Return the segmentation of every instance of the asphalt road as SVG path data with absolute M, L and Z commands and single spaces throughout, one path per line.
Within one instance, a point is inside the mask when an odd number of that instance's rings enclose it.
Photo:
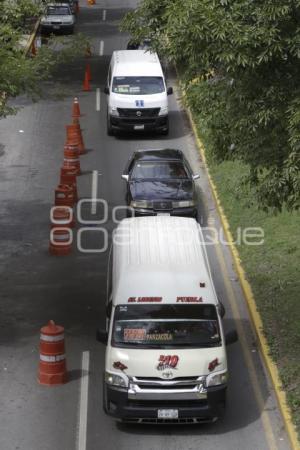
M 175 78 L 171 73 L 168 82 L 176 88 L 171 100 L 170 137 L 146 136 L 107 137 L 106 132 L 106 106 L 104 93 L 97 101 L 97 89 L 103 88 L 109 59 L 113 50 L 125 48 L 128 39 L 118 31 L 118 22 L 127 11 L 136 6 L 137 1 L 121 0 L 105 1 L 97 0 L 97 5 L 89 7 L 82 3 L 77 30 L 91 36 L 93 54 L 90 60 L 92 71 L 92 92 L 81 92 L 85 63 L 84 59 L 60 69 L 54 80 L 43 86 L 44 98 L 35 104 L 21 97 L 14 103 L 22 108 L 18 114 L 0 121 L 0 276 L 0 450 L 7 450 L 116 450 L 183 450 L 215 449 L 230 450 L 286 450 L 290 448 L 272 388 L 261 362 L 242 293 L 226 245 L 209 246 L 208 250 L 217 292 L 228 310 L 224 323 L 227 330 L 237 328 L 240 342 L 228 348 L 230 374 L 226 417 L 214 424 L 189 427 L 128 426 L 117 424 L 102 412 L 101 378 L 104 365 L 104 349 L 95 339 L 95 328 L 104 325 L 107 253 L 84 253 L 74 249 L 72 255 L 59 258 L 49 256 L 49 211 L 52 206 L 62 160 L 66 124 L 70 123 L 72 99 L 78 95 L 82 113 L 81 124 L 88 153 L 81 158 L 82 173 L 78 181 L 80 198 L 91 198 L 93 171 L 98 171 L 98 197 L 107 200 L 109 207 L 109 219 L 102 227 L 110 234 L 115 226 L 111 216 L 113 208 L 124 204 L 125 186 L 120 175 L 129 156 L 134 149 L 170 147 L 183 149 L 195 172 L 202 174 L 198 187 L 200 222 L 220 229 L 219 219 L 210 193 L 206 176 L 186 117 L 181 105 Z M 51 319 L 64 326 L 66 333 L 67 361 L 70 381 L 66 385 L 53 388 L 41 387 L 37 382 L 39 329 Z M 103 242 L 103 233 L 90 225 L 81 237 L 84 248 L 100 248 Z M 89 203 L 82 208 L 85 220 L 100 217 L 100 209 L 94 217 Z

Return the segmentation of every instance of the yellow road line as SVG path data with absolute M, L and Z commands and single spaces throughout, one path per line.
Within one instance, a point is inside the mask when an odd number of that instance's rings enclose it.
M 253 293 L 250 285 L 246 278 L 244 270 L 241 264 L 240 258 L 231 233 L 228 221 L 225 215 L 220 201 L 218 196 L 217 189 L 211 177 L 207 164 L 204 146 L 199 137 L 197 129 L 189 109 L 187 108 L 188 115 L 196 141 L 198 147 L 204 164 L 210 185 L 226 237 L 230 249 L 232 254 L 234 264 L 246 301 L 249 311 L 252 324 L 256 333 L 263 359 L 269 373 L 276 395 L 280 410 L 291 445 L 294 450 L 299 450 L 300 446 L 295 427 L 292 421 L 291 412 L 287 402 L 286 396 L 280 379 L 277 367 L 270 356 L 270 349 L 263 332 L 263 327 L 261 318 L 257 308 Z

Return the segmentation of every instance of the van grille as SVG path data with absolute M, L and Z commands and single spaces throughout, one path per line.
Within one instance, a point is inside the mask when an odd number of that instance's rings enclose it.
M 120 117 L 136 118 L 143 117 L 157 117 L 160 111 L 160 108 L 143 108 L 139 109 L 129 108 L 123 109 L 125 108 L 117 108 Z

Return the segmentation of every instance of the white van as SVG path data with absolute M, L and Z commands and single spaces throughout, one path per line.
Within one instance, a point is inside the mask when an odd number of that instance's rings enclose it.
M 162 68 L 157 54 L 142 50 L 124 50 L 113 52 L 108 72 L 107 85 L 104 90 L 107 95 L 107 134 L 112 135 L 119 131 L 149 131 L 154 130 L 164 134 L 168 134 L 169 127 L 168 120 L 168 100 L 167 96 L 173 93 L 172 87 L 167 89 Z
M 228 372 L 225 345 L 236 341 L 237 337 L 235 330 L 224 336 L 222 324 L 223 308 L 217 298 L 211 275 L 200 226 L 194 219 L 168 216 L 155 216 L 124 219 L 115 231 L 109 265 L 107 307 L 107 329 L 97 331 L 97 339 L 106 345 L 106 352 L 103 396 L 103 405 L 106 413 L 122 421 L 140 423 L 197 423 L 216 420 L 224 410 Z

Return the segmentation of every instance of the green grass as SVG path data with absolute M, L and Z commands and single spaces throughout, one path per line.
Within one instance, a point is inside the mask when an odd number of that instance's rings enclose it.
M 247 277 L 252 287 L 257 305 L 264 325 L 264 331 L 271 350 L 271 356 L 277 365 L 299 435 L 300 435 L 300 278 L 299 274 L 300 266 L 300 213 L 284 211 L 276 215 L 260 210 L 253 189 L 243 183 L 243 179 L 248 172 L 247 166 L 239 162 L 227 161 L 217 165 L 208 153 L 208 163 L 212 177 L 217 187 L 220 199 L 234 236 L 238 227 L 262 227 L 265 235 L 264 244 L 260 246 L 248 246 L 243 244 L 237 246 Z M 205 138 L 201 132 L 200 118 L 194 117 L 198 126 L 199 133 L 205 143 Z

